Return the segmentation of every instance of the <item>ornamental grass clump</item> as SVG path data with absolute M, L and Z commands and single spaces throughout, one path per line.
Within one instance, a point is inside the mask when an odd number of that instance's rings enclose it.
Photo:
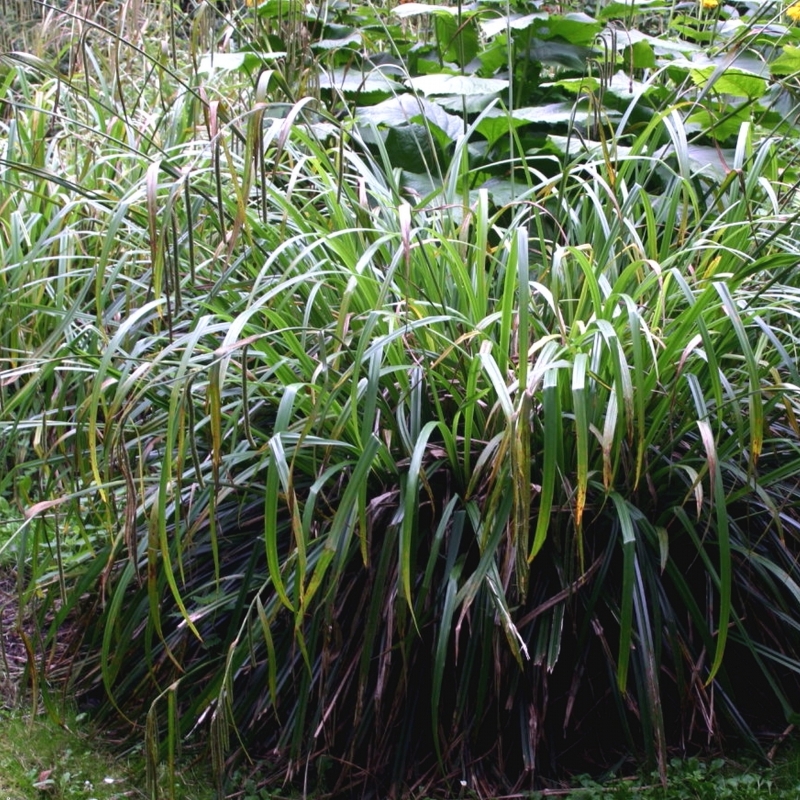
M 595 142 L 575 120 L 529 157 L 512 116 L 493 116 L 494 106 L 467 113 L 449 145 L 438 122 L 410 120 L 419 174 L 405 173 L 379 123 L 340 119 L 271 69 L 247 76 L 247 57 L 171 65 L 160 46 L 122 47 L 111 56 L 86 44 L 81 75 L 68 80 L 28 57 L 5 57 L 0 192 L 0 349 L 0 446 L 7 469 L 0 486 L 26 517 L 2 548 L 17 555 L 24 599 L 40 610 L 41 668 L 65 620 L 73 631 L 69 688 L 143 736 L 152 768 L 184 744 L 206 743 L 219 776 L 232 764 L 258 758 L 260 778 L 329 792 L 448 791 L 462 783 L 475 792 L 532 789 L 540 779 L 642 753 L 664 776 L 668 753 L 744 741 L 756 748 L 798 718 L 798 397 L 798 237 L 790 149 L 751 119 L 716 147 L 693 140 L 700 108 L 641 92 L 628 98 L 624 117 L 600 118 Z M 121 55 L 162 78 L 134 92 L 112 68 Z M 487 119 L 507 123 L 503 158 L 494 162 Z M 694 97 L 710 95 L 718 76 L 702 73 Z M 42 700 L 57 715 L 57 692 L 43 681 Z

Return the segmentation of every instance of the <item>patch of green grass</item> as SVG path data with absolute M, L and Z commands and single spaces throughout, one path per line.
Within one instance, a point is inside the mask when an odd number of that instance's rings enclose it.
M 800 746 L 796 743 L 772 768 L 750 763 L 744 765 L 721 759 L 705 761 L 696 758 L 672 760 L 669 765 L 667 786 L 661 785 L 656 774 L 642 780 L 625 779 L 601 784 L 589 778 L 577 778 L 576 788 L 566 796 L 571 800 L 626 800 L 634 797 L 640 800 L 761 800 L 768 797 L 777 800 L 793 800 L 800 796 Z
M 794 787 L 795 796 L 800 796 L 800 739 L 795 738 L 792 745 L 787 749 L 780 759 L 776 767 L 776 771 L 781 785 Z
M 19 711 L 0 710 L 0 797 L 4 800 L 40 800 L 45 797 L 54 800 L 119 800 L 146 796 L 143 763 L 135 756 L 125 760 L 117 759 L 100 743 L 86 723 L 84 715 L 69 715 L 63 727 L 44 717 L 33 719 Z M 180 775 L 171 792 L 162 775 L 159 796 L 197 800 L 213 797 L 208 782 L 197 777 L 190 769 Z

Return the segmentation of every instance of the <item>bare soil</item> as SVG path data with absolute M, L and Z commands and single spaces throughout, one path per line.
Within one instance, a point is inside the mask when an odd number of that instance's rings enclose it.
M 68 671 L 70 644 L 73 638 L 74 626 L 67 621 L 57 633 L 54 642 L 44 649 L 42 642 L 44 632 L 38 623 L 35 601 L 21 610 L 19 606 L 19 594 L 16 576 L 8 570 L 0 570 L 0 706 L 12 707 L 17 706 L 31 686 L 29 665 L 32 659 L 38 671 L 38 678 L 43 677 L 52 682 L 63 681 Z M 43 622 L 46 627 L 52 620 L 52 614 L 47 614 Z
M 20 626 L 17 587 L 15 578 L 7 572 L 0 572 L 0 703 L 10 706 L 16 705 L 19 695 L 19 689 L 28 661 L 28 656 L 20 630 Z

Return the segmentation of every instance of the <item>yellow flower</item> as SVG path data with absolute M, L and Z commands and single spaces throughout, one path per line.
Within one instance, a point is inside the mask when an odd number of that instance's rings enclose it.
M 700 0 L 701 8 L 708 10 L 713 10 L 719 6 L 719 0 Z
M 800 21 L 800 2 L 797 2 L 787 7 L 786 12 L 787 17 L 791 20 L 795 22 Z

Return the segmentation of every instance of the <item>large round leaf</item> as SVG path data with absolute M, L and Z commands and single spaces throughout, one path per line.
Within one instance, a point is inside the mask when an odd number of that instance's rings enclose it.
M 464 123 L 461 117 L 448 113 L 439 106 L 429 101 L 411 94 L 403 94 L 388 99 L 376 105 L 364 107 L 359 109 L 356 116 L 357 121 L 362 124 L 384 125 L 395 128 L 408 125 L 413 122 L 423 118 L 436 126 L 453 140 L 464 131 Z
M 405 82 L 413 89 L 425 95 L 466 95 L 471 96 L 496 94 L 508 88 L 509 84 L 508 80 L 446 74 L 432 74 L 409 79 Z
M 319 85 L 321 89 L 335 89 L 343 93 L 348 94 L 393 93 L 402 90 L 402 86 L 384 75 L 380 71 L 376 70 L 365 73 L 355 70 L 342 68 L 326 72 L 322 72 L 319 77 Z

